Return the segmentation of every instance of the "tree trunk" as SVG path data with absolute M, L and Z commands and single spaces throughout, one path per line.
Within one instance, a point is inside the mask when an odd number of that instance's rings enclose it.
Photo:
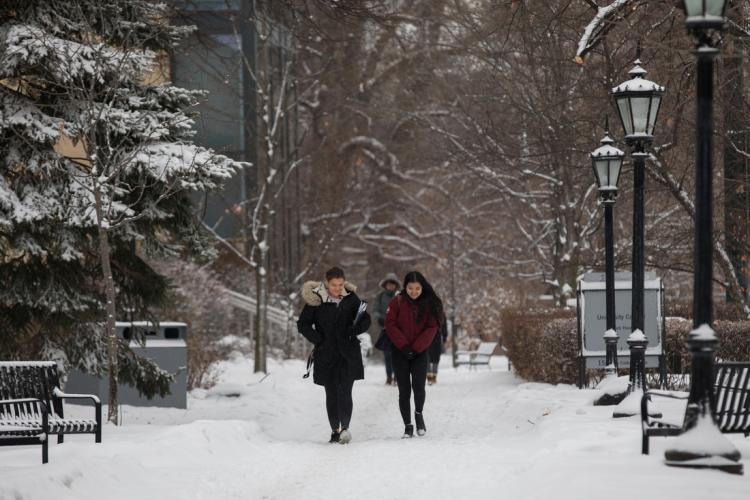
M 109 380 L 108 401 L 108 420 L 114 424 L 119 426 L 118 407 L 118 353 L 116 329 L 116 301 L 115 287 L 111 267 L 111 253 L 108 238 L 108 231 L 103 222 L 103 211 L 101 194 L 97 185 L 94 192 L 99 242 L 99 251 L 105 288 L 106 304 L 106 324 L 107 346 Z
M 266 264 L 267 258 L 267 250 L 259 250 L 260 259 L 256 268 L 256 324 L 255 355 L 254 372 L 262 372 L 267 373 L 268 316 L 268 297 L 267 274 Z
M 750 145 L 742 116 L 744 91 L 743 65 L 746 57 L 744 40 L 737 39 L 728 49 L 727 53 L 723 58 L 723 79 L 726 83 L 723 87 L 725 143 L 724 148 L 724 190 L 725 244 L 728 255 L 738 279 L 741 296 L 735 296 L 739 292 L 727 288 L 727 300 L 741 303 L 746 300 L 748 285 L 748 273 L 750 269 L 750 259 L 748 255 L 750 247 L 750 229 L 747 224 L 750 217 L 750 194 L 747 189 L 750 185 L 750 169 L 747 159 L 735 150 L 734 145 L 746 151 Z M 736 19 L 740 19 L 739 5 L 732 15 Z

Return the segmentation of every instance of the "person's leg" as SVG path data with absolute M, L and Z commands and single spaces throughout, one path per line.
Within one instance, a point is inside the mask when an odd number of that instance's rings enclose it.
M 336 387 L 336 392 L 341 429 L 338 442 L 342 444 L 346 444 L 350 442 L 352 437 L 349 427 L 353 408 L 352 395 L 353 380 L 350 380 L 345 377 L 341 377 L 337 382 Z
M 415 412 L 421 414 L 422 412 L 426 396 L 425 385 L 429 362 L 429 358 L 426 352 L 423 352 L 412 360 L 410 364 L 411 386 L 414 393 L 415 407 Z
M 399 391 L 399 408 L 405 425 L 411 424 L 411 419 L 410 403 L 411 395 L 410 366 L 409 362 L 400 351 L 394 350 L 392 354 L 394 371 Z
M 387 383 L 390 383 L 392 381 L 394 369 L 393 366 L 392 350 L 387 350 L 383 351 L 385 364 L 385 369 L 387 377 Z
M 340 424 L 340 421 L 338 407 L 338 393 L 337 386 L 333 377 L 325 383 L 326 403 L 326 408 L 330 426 L 333 432 L 338 432 Z
M 350 422 L 353 410 L 352 390 L 354 381 L 352 380 L 343 380 L 339 382 L 337 389 L 339 416 L 342 429 L 348 429 Z

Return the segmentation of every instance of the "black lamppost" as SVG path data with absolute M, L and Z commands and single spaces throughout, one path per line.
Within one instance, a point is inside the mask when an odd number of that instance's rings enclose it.
M 591 153 L 591 160 L 598 187 L 601 202 L 604 208 L 605 226 L 605 270 L 606 326 L 604 336 L 606 351 L 606 368 L 608 376 L 616 376 L 618 367 L 617 350 L 618 336 L 616 332 L 614 266 L 613 208 L 617 194 L 617 186 L 625 153 L 619 149 L 613 146 L 614 141 L 609 137 L 609 128 L 607 124 L 604 138 L 600 141 L 601 146 Z
M 712 325 L 712 204 L 713 60 L 719 51 L 717 47 L 725 24 L 726 0 L 684 0 L 687 30 L 696 40 L 697 81 L 695 207 L 693 308 L 694 330 L 690 333 L 688 341 L 692 359 L 691 366 L 691 386 L 684 424 L 684 432 L 665 453 L 666 463 L 675 466 L 722 469 L 730 472 L 742 474 L 741 454 L 717 429 L 715 419 L 715 401 L 713 389 L 713 356 L 718 342 Z M 693 435 L 707 435 L 711 436 L 709 446 L 704 441 L 692 439 Z
M 611 92 L 625 133 L 625 141 L 632 150 L 634 178 L 633 196 L 634 202 L 633 225 L 631 333 L 628 339 L 630 350 L 630 382 L 628 388 L 628 395 L 618 406 L 613 413 L 614 417 L 634 416 L 640 412 L 640 394 L 645 390 L 645 351 L 648 341 L 644 333 L 644 195 L 645 161 L 648 155 L 644 149 L 653 141 L 653 131 L 664 91 L 664 87 L 644 78 L 647 73 L 641 66 L 641 61 L 636 59 L 634 68 L 628 71 L 632 78 L 613 88 Z

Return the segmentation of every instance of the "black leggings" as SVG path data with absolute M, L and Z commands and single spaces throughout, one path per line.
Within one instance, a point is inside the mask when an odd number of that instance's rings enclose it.
M 409 361 L 398 349 L 393 349 L 393 365 L 399 391 L 399 407 L 404 424 L 411 424 L 411 411 L 410 407 L 411 391 L 413 390 L 414 394 L 415 412 L 421 413 L 423 409 L 426 395 L 425 388 L 426 376 L 429 362 L 429 358 L 426 352 L 422 352 Z
M 333 431 L 337 431 L 340 427 L 343 429 L 348 429 L 353 411 L 352 390 L 353 386 L 353 380 L 340 379 L 339 377 L 330 377 L 330 380 L 325 384 L 326 400 L 326 408 L 330 425 Z

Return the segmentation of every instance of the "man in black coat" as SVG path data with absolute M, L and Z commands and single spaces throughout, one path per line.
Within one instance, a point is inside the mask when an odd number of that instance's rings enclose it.
M 355 293 L 356 287 L 346 282 L 343 270 L 334 266 L 326 274 L 324 282 L 309 281 L 304 284 L 301 294 L 305 304 L 297 323 L 298 331 L 309 341 L 315 345 L 313 376 L 315 384 L 324 386 L 326 394 L 326 407 L 332 431 L 330 442 L 348 443 L 351 439 L 349 427 L 353 407 L 352 398 L 352 389 L 354 381 L 364 379 L 364 369 L 362 361 L 358 334 L 366 332 L 370 325 L 370 318 L 368 313 L 359 307 L 362 303 Z

